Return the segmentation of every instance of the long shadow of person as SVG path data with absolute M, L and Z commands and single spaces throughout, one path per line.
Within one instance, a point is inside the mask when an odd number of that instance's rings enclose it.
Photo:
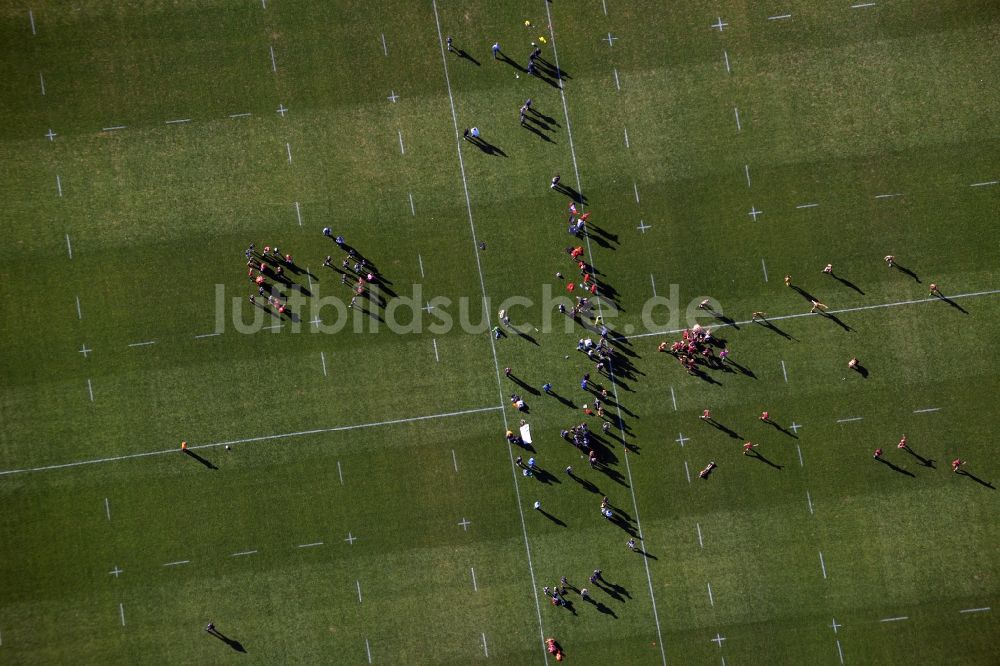
M 211 635 L 226 643 L 229 647 L 238 652 L 242 653 L 246 653 L 247 651 L 241 642 L 226 636 L 217 630 L 214 629 L 208 632 Z
M 464 50 L 459 48 L 456 53 L 459 58 L 466 59 L 468 60 L 477 66 L 481 66 L 481 63 Z
M 558 525 L 563 527 L 567 527 L 567 524 L 555 516 L 549 513 L 545 510 L 541 508 L 537 508 L 538 512 L 545 516 L 548 519 Z
M 914 457 L 919 461 L 921 465 L 931 468 L 935 468 L 934 466 L 935 460 L 925 458 L 914 451 L 908 446 L 904 448 L 907 453 Z
M 915 477 L 914 474 L 904 469 L 881 457 L 877 457 L 875 460 L 886 465 L 895 471 L 910 477 Z
M 183 452 L 188 456 L 196 460 L 208 468 L 217 471 L 218 467 L 208 460 L 193 451 L 189 449 L 184 449 Z
M 917 274 L 908 268 L 898 263 L 894 263 L 893 267 L 898 270 L 911 277 L 918 283 L 921 283 L 921 281 Z
M 751 451 L 747 454 L 749 457 L 753 457 L 767 464 L 776 469 L 781 470 L 783 466 L 774 463 L 757 451 L 751 448 Z
M 959 470 L 957 473 L 962 476 L 964 476 L 982 485 L 991 489 L 996 489 L 991 483 L 977 477 L 970 473 L 965 470 Z
M 854 290 L 860 294 L 864 296 L 865 292 L 852 282 L 840 276 L 831 273 L 831 277 L 832 277 L 842 284 Z
M 957 309 L 961 312 L 965 314 L 969 314 L 967 310 L 966 310 L 956 302 L 948 297 L 943 295 L 938 295 L 939 299 L 945 302 L 952 307 Z

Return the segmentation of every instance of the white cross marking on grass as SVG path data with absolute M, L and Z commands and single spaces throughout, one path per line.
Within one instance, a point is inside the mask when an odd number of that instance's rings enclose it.
M 109 502 L 109 498 L 105 498 L 105 506 L 107 519 L 110 521 L 111 519 L 110 506 Z
M 707 587 L 708 595 L 711 607 L 714 607 L 714 598 L 711 587 L 710 583 L 707 583 Z
M 471 576 L 472 580 L 472 583 L 474 591 L 478 592 L 478 589 L 476 577 L 475 573 L 474 568 L 470 567 Z
M 231 554 L 230 557 L 235 557 L 248 556 L 254 554 L 255 554 L 259 551 L 256 550 L 251 550 L 247 551 L 244 551 Z
M 981 607 L 977 608 L 966 609 L 960 610 L 959 613 L 971 613 L 991 611 L 991 607 Z
M 836 635 L 838 629 L 843 625 L 836 622 L 835 618 L 832 618 L 832 624 L 830 625 Z
M 56 175 L 57 192 L 59 197 L 63 197 L 63 193 L 61 183 L 61 177 L 58 175 Z
M 356 579 L 356 585 L 359 603 L 362 603 L 362 594 L 361 590 L 360 581 Z
M 981 182 L 970 184 L 970 187 L 981 187 L 988 186 L 997 185 L 1000 181 L 995 180 L 991 181 Z
M 381 36 L 381 40 L 383 48 L 384 54 L 387 58 L 388 54 L 387 45 L 384 33 L 382 33 Z
M 644 234 L 647 229 L 651 229 L 653 227 L 650 225 L 645 225 L 644 221 L 640 219 L 640 225 L 636 227 L 639 230 Z
M 761 258 L 761 262 L 764 279 L 765 283 L 769 282 L 768 281 L 768 276 L 765 262 L 764 258 Z
M 124 570 L 122 570 L 116 565 L 113 570 L 108 572 L 110 576 L 111 575 L 114 575 L 116 579 L 119 577 L 119 574 L 124 572 Z
M 735 105 L 734 108 L 734 114 L 738 132 L 741 131 L 741 125 L 739 113 L 738 109 Z
M 626 148 L 630 148 L 630 145 L 628 136 L 627 127 L 625 127 L 624 130 L 624 140 Z
M 90 401 L 93 402 L 94 400 L 94 396 L 93 392 L 91 379 L 88 378 L 87 381 L 88 392 Z
M 312 326 L 317 326 L 322 323 L 322 322 L 321 318 L 317 317 L 316 318 L 309 322 Z M 322 351 L 321 354 L 322 356 Z
M 410 205 L 411 211 L 411 215 L 415 217 L 415 206 L 413 197 L 412 193 L 408 193 L 408 197 Z
M 812 502 L 811 500 L 811 496 L 808 490 L 806 491 L 807 495 L 807 501 L 809 510 L 811 515 L 814 515 L 814 511 Z
M 358 538 L 353 536 L 349 531 L 348 537 L 344 539 L 345 541 L 349 543 L 349 545 L 353 546 L 354 541 L 358 540 Z
M 125 621 L 124 607 L 122 602 L 119 605 L 120 614 L 120 618 L 122 626 L 125 626 L 126 622 Z
M 279 106 L 276 110 L 276 114 L 277 112 L 283 119 L 290 110 L 289 109 L 283 106 L 283 104 L 279 104 Z
M 365 638 L 365 644 L 368 661 L 369 664 L 373 663 L 372 662 L 371 651 L 369 643 L 369 639 Z
M 327 369 L 325 361 L 325 353 L 321 351 L 321 361 L 324 377 L 328 376 Z M 314 322 L 311 322 L 315 324 L 315 319 Z
M 421 308 L 422 310 L 427 312 L 428 314 L 434 309 L 432 305 L 428 302 L 424 308 Z
M 909 619 L 908 616 L 895 616 L 897 617 L 885 618 L 880 620 L 881 623 L 904 621 Z
M 29 10 L 29 18 L 32 35 L 36 35 L 36 29 L 35 22 L 32 10 Z
M 675 441 L 679 443 L 682 448 L 683 448 L 686 441 L 690 441 L 690 438 L 688 438 L 684 437 L 682 433 L 679 433 L 679 438 L 675 440 Z
M 45 96 L 46 92 L 44 78 L 42 73 L 40 71 L 39 75 L 41 90 L 41 95 Z
M 50 141 L 54 141 L 54 138 L 59 135 L 56 133 L 50 128 L 46 134 L 44 136 L 48 137 Z
M 689 483 L 690 485 L 691 481 L 691 477 L 688 462 L 684 460 L 684 464 L 686 476 Z
M 782 14 L 784 15 L 780 15 L 772 16 L 768 17 L 768 20 L 781 20 L 791 18 L 792 14 Z
M 700 527 L 700 523 L 696 523 L 696 527 L 698 536 L 699 547 L 704 548 L 701 528 Z
M 751 209 L 748 213 L 748 215 L 752 217 L 755 222 L 756 220 L 758 215 L 759 215 L 763 214 L 763 211 L 758 211 L 753 205 Z
M 716 642 L 720 649 L 721 649 L 722 645 L 722 641 L 723 643 L 726 639 L 727 638 L 721 636 L 718 632 L 716 636 L 713 640 L 712 638 L 710 642 Z
M 616 85 L 616 89 L 619 91 L 621 90 L 619 76 L 616 68 L 613 68 L 613 71 Z
M 386 98 L 392 103 L 396 103 L 396 102 L 399 97 L 399 96 L 394 93 L 394 90 L 391 90 L 391 94 Z
M 913 412 L 914 414 L 921 413 L 930 413 L 940 411 L 941 408 L 924 408 L 926 409 L 922 409 L 914 410 Z
M 452 452 L 453 464 L 456 474 L 458 471 L 457 458 L 456 453 L 454 449 L 452 449 Z
M 820 550 L 819 555 L 819 557 L 821 565 L 822 573 L 824 579 L 827 579 L 827 573 L 825 565 L 825 561 L 822 553 Z
M 292 162 L 292 156 L 291 152 L 290 143 L 286 141 L 286 145 L 287 159 L 289 164 L 293 163 Z
M 731 68 L 728 53 L 725 49 L 724 51 L 724 61 L 726 68 L 726 72 L 731 74 Z
M 797 436 L 797 432 L 798 428 L 804 427 L 800 424 L 798 424 L 793 421 L 793 422 L 789 427 Z
M 469 521 L 463 517 L 462 521 L 458 522 L 457 524 L 461 526 L 462 526 L 464 531 L 467 531 L 468 527 L 471 523 L 471 521 Z
M 92 349 L 87 348 L 85 344 L 84 344 L 79 351 L 80 353 L 84 355 L 85 358 L 87 358 L 88 353 L 92 352 Z
M 671 386 L 670 388 L 673 407 L 674 411 L 678 410 L 674 387 Z
M 797 205 L 796 208 L 799 209 L 804 209 L 817 207 L 820 205 L 817 203 L 807 203 L 809 204 L 805 204 Z
M 276 73 L 276 62 L 275 53 L 273 45 L 269 46 L 270 55 L 272 66 L 272 71 Z
M 796 444 L 797 451 L 800 464 L 800 467 L 804 467 L 804 463 L 803 461 L 802 454 L 800 446 Z
M 102 128 L 102 131 L 113 131 L 127 128 L 127 126 L 123 125 L 120 125 L 116 126 L 106 127 Z
M 344 485 L 344 480 L 342 470 L 341 463 L 338 459 L 337 464 L 338 475 L 341 485 Z
M 607 35 L 607 37 L 602 39 L 602 41 L 606 41 L 609 43 L 609 47 L 613 46 L 613 41 L 619 38 L 612 36 L 613 35 L 609 32 Z
M 488 658 L 489 656 L 486 637 L 484 632 L 482 632 L 481 635 L 482 643 L 484 651 L 484 656 Z
M 723 32 L 725 27 L 729 25 L 729 24 L 722 21 L 721 17 L 718 17 L 717 21 L 718 22 L 710 26 L 710 28 L 717 29 L 721 32 Z
M 418 263 L 420 271 L 421 277 L 424 278 L 425 276 L 423 264 L 421 255 L 418 252 Z

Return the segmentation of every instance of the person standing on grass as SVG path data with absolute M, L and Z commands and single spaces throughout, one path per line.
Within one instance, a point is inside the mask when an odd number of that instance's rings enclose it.
M 811 299 L 811 306 L 810 313 L 814 313 L 818 311 L 822 312 L 828 309 L 828 306 L 814 299 Z
M 951 463 L 952 470 L 955 474 L 959 472 L 962 465 L 963 465 L 967 462 L 959 458 L 955 458 Z
M 499 42 L 495 42 L 491 47 L 492 53 L 494 59 L 498 59 L 499 54 L 501 54 L 501 48 Z
M 636 543 L 634 538 L 631 538 L 627 541 L 626 546 L 630 551 L 635 552 L 637 548 Z
M 832 275 L 833 273 L 833 267 L 832 263 L 828 263 L 824 268 L 822 272 L 825 274 Z
M 522 106 L 519 113 L 519 122 L 522 127 L 526 124 L 526 109 Z
M 895 263 L 895 256 L 890 254 L 885 256 L 884 259 L 885 264 L 890 268 L 893 268 Z
M 936 283 L 931 283 L 929 286 L 929 295 L 936 296 L 940 297 L 942 295 Z
M 749 455 L 755 446 L 753 443 L 748 441 L 743 446 L 743 455 Z
M 452 52 L 454 51 L 453 44 L 453 38 L 450 34 L 446 39 L 446 43 L 448 52 Z
M 907 439 L 906 435 L 903 435 L 901 439 L 899 441 L 896 448 L 901 449 L 908 450 L 908 446 Z
M 786 287 L 791 287 L 792 281 L 792 277 L 789 273 L 784 276 L 784 283 Z
M 711 422 L 713 419 L 711 411 L 709 409 L 705 409 L 702 414 L 700 418 L 705 421 Z
M 558 186 L 561 179 L 561 175 L 557 174 L 551 179 L 551 182 L 550 189 L 556 189 Z M 526 104 L 527 106 L 527 101 Z
M 765 423 L 769 423 L 770 421 L 769 411 L 763 411 L 759 417 L 759 420 Z
M 883 450 L 881 447 L 877 448 L 876 448 L 873 454 L 873 458 L 877 460 L 880 460 L 883 454 Z

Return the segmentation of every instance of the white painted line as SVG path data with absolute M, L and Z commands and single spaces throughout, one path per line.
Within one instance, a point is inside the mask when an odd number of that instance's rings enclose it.
M 307 548 L 316 547 L 324 545 L 324 542 L 312 542 L 314 543 L 302 544 L 297 546 L 297 548 Z
M 981 607 L 977 608 L 966 609 L 960 610 L 959 613 L 971 613 L 991 611 L 991 607 Z
M 824 558 L 822 552 L 819 552 L 819 557 L 821 565 L 823 578 L 827 580 L 827 572 L 826 570 Z
M 484 656 L 488 658 L 489 656 L 486 637 L 484 632 L 482 632 L 481 635 L 482 643 L 484 652 Z
M 194 336 L 196 340 L 197 339 L 201 339 L 204 338 L 218 336 L 222 334 L 220 333 L 216 332 L 214 333 L 202 334 Z
M 127 126 L 123 125 L 118 125 L 120 126 L 116 126 L 106 127 L 102 128 L 102 131 L 114 131 L 127 128 Z
M 923 409 L 915 410 L 913 412 L 914 414 L 923 413 L 928 413 L 940 411 L 941 408 L 927 408 Z
M 266 10 L 267 6 L 266 4 L 266 0 L 261 0 L 262 8 Z
M 286 142 L 286 150 L 288 163 L 291 164 L 292 162 L 292 156 L 289 142 Z
M 282 323 L 279 323 L 271 325 L 263 327 L 262 326 L 262 330 L 267 330 L 278 329 L 282 328 L 283 324 Z
M 123 603 L 119 604 L 120 613 L 120 617 L 122 626 L 125 626 L 126 622 L 125 621 L 125 617 Z
M 191 560 L 181 560 L 183 561 L 178 561 L 166 563 L 161 566 L 165 567 L 169 567 L 183 565 L 191 562 L 189 561 Z
M 361 590 L 360 581 L 356 579 L 356 585 L 359 603 L 362 603 L 362 594 Z
M 738 108 L 734 106 L 734 114 L 738 131 L 741 131 L 741 124 L 739 115 Z
M 415 208 L 414 201 L 412 193 L 408 193 L 408 195 L 411 211 L 411 215 L 415 217 Z
M 36 35 L 36 29 L 35 22 L 32 10 L 29 10 L 29 18 L 32 34 L 32 35 Z
M 82 319 L 82 312 L 81 307 L 80 300 L 78 296 L 76 296 L 76 308 L 78 315 L 78 319 Z
M 607 16 L 608 14 L 606 2 L 606 0 L 602 0 L 602 4 L 604 15 Z
M 41 95 L 45 96 L 46 92 L 45 84 L 43 75 L 40 71 L 39 75 L 41 90 Z
M 388 53 L 386 41 L 385 37 L 383 32 L 383 34 L 381 34 L 381 40 L 383 48 L 384 54 L 387 58 L 388 54 Z
M 877 199 L 882 199 L 898 197 L 899 197 L 904 195 L 898 193 L 896 194 L 885 194 L 875 195 L 874 198 Z
M 93 392 L 91 379 L 87 378 L 87 384 L 89 397 L 91 402 L 94 402 L 94 396 Z
M 371 652 L 369 642 L 367 638 L 365 640 L 365 644 L 368 661 L 369 664 L 373 663 L 372 662 Z
M 241 113 L 230 114 L 228 118 L 233 118 L 250 117 L 252 114 L 249 112 L 245 112 Z
M 650 274 L 652 289 L 654 299 L 657 295 L 655 281 L 653 274 Z
M 781 364 L 784 380 L 786 384 L 788 381 L 787 372 L 785 363 L 782 359 Z
M 71 259 L 73 258 L 72 249 L 70 238 L 70 237 L 67 233 L 65 237 L 66 239 L 67 246 L 69 258 Z
M 730 62 L 728 54 L 726 50 L 724 50 L 724 60 L 727 73 L 731 73 L 731 69 Z
M 698 536 L 699 547 L 704 548 L 701 528 L 700 527 L 700 523 L 696 523 L 696 527 Z
M 628 137 L 627 128 L 628 127 L 624 128 L 624 139 L 626 148 L 630 148 L 629 140 Z
M 178 124 L 187 123 L 191 122 L 191 119 L 174 119 L 176 120 L 171 120 L 165 121 L 165 124 Z
M 295 209 L 298 223 L 299 226 L 303 226 L 301 214 L 300 204 L 297 200 L 294 204 Z M 291 160 L 289 152 L 289 163 Z
M 613 71 L 617 90 L 620 91 L 621 88 L 620 85 L 619 75 L 616 68 L 613 68 Z
M 868 3 L 863 3 L 852 5 L 851 6 L 852 9 L 865 8 L 874 6 L 877 4 L 874 2 L 870 2 Z M 842 658 L 840 662 L 843 662 Z
M 322 365 L 323 373 L 325 377 L 328 376 L 327 369 L 325 361 L 325 353 L 321 351 L 321 361 Z
M 687 461 L 684 461 L 684 464 L 686 476 L 689 483 L 690 485 L 691 481 L 691 477 L 689 467 Z
M 801 450 L 800 445 L 796 444 L 797 451 L 800 464 L 800 467 L 804 467 L 804 464 Z
M 63 193 L 61 183 L 61 177 L 58 175 L 56 175 L 57 192 L 59 197 L 63 197 Z
M 981 187 L 988 186 L 997 185 L 1000 181 L 995 180 L 993 181 L 982 182 L 970 184 L 970 187 Z
M 440 362 L 437 343 L 436 339 L 432 339 L 435 357 L 436 362 Z
M 806 204 L 798 205 L 795 207 L 798 209 L 802 209 L 818 207 L 820 205 L 817 203 L 808 203 L 810 204 Z
M 839 659 L 841 664 L 844 664 L 843 652 L 842 651 L 841 644 L 839 640 L 840 639 L 836 639 L 836 643 L 838 651 Z
M 711 587 L 710 583 L 707 583 L 707 587 L 708 595 L 711 607 L 714 607 L 714 598 Z
M 105 498 L 105 506 L 107 518 L 110 522 L 111 518 L 109 499 Z
M 909 620 L 908 616 L 896 616 L 898 617 L 885 618 L 880 620 L 881 623 L 893 622 Z
M 764 258 L 761 258 L 761 262 L 764 279 L 765 283 L 769 282 L 768 281 L 768 276 L 765 263 Z
M 405 151 L 402 134 L 401 135 L 401 130 L 397 130 L 399 142 L 401 153 L 403 155 L 405 155 Z
M 678 410 L 676 398 L 674 388 L 672 385 L 670 388 L 673 407 L 674 411 Z
M 749 165 L 745 163 L 745 175 L 747 183 L 748 189 L 752 188 L 751 187 L 751 179 L 749 169 Z
M 768 20 L 781 20 L 791 18 L 792 14 L 783 14 L 785 15 L 780 15 L 772 16 L 768 17 Z
M 272 46 L 269 46 L 270 55 L 272 66 L 272 71 L 276 73 L 276 61 L 274 49 L 272 44 Z
M 456 453 L 454 449 L 452 449 L 453 467 L 454 465 L 455 472 L 458 472 L 457 458 Z
M 638 191 L 636 182 L 635 181 L 633 182 L 635 197 L 636 203 L 638 204 L 640 203 L 640 199 Z
M 156 343 L 155 339 L 152 341 L 147 341 L 129 344 L 128 347 L 135 347 L 152 345 Z
M 338 475 L 341 485 L 344 485 L 344 481 L 342 469 L 341 464 L 341 463 L 338 459 L 337 464 Z
M 424 278 L 425 276 L 424 269 L 422 261 L 422 258 L 420 254 L 418 254 L 418 261 L 421 277 Z
M 811 500 L 811 496 L 808 490 L 806 491 L 807 497 L 807 501 L 809 510 L 811 515 L 814 515 L 814 511 L 813 504 Z
M 474 568 L 470 567 L 471 576 L 472 580 L 472 583 L 474 591 L 478 592 L 477 580 L 476 577 L 475 573 Z
M 850 418 L 838 419 L 837 419 L 836 423 L 845 423 L 859 421 L 863 419 L 863 417 L 848 417 Z
M 230 557 L 235 557 L 246 556 L 254 554 L 258 552 L 257 550 L 252 550 L 248 551 L 244 551 L 236 553 L 230 555 Z

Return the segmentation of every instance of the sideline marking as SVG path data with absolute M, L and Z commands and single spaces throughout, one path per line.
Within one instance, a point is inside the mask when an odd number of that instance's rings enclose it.
M 425 276 L 423 264 L 421 255 L 418 252 L 418 261 L 421 277 L 424 278 Z
M 321 360 L 324 377 L 328 376 L 327 371 L 327 369 L 325 361 L 325 353 L 321 351 Z
M 155 339 L 152 341 L 147 341 L 129 344 L 128 347 L 135 347 L 152 345 L 156 343 Z
M 166 563 L 161 566 L 165 567 L 169 567 L 183 565 L 191 562 L 189 561 L 191 560 L 184 560 L 180 561 L 177 561 Z
M 734 105 L 734 114 L 736 122 L 738 132 L 741 131 L 741 125 L 738 108 Z
M 246 556 L 254 554 L 258 552 L 257 550 L 249 550 L 251 551 L 246 551 L 235 553 L 230 555 L 230 557 L 235 557 Z
M 745 163 L 745 173 L 748 189 L 752 188 L 751 187 L 751 179 L 749 169 L 749 165 Z
M 43 75 L 40 71 L 39 75 L 41 90 L 41 95 L 45 96 L 46 92 L 45 84 Z
M 817 207 L 820 205 L 817 203 L 810 203 L 808 204 L 804 204 L 798 205 L 797 204 L 796 209 L 804 209 Z
M 821 565 L 823 577 L 825 579 L 827 579 L 827 573 L 825 565 L 825 563 L 822 552 L 820 550 L 819 555 L 819 557 Z
M 387 58 L 388 54 L 386 40 L 383 32 L 381 35 L 381 40 L 383 48 L 384 54 Z
M 291 164 L 292 162 L 292 156 L 290 146 L 290 142 L 286 142 L 286 148 L 288 163 Z
M 700 523 L 696 523 L 696 527 L 698 536 L 699 547 L 704 548 L 702 534 L 700 526 Z
M 874 2 L 871 2 L 867 3 L 863 3 L 852 5 L 851 6 L 852 9 L 864 8 L 869 7 L 875 6 L 877 4 Z M 842 658 L 841 661 L 843 661 Z
M 606 0 L 602 0 L 602 4 L 604 15 L 607 16 L 608 14 L 606 2 Z
M 303 225 L 300 206 L 300 202 L 296 201 L 294 204 L 296 212 L 299 227 Z
M 685 470 L 687 479 L 690 485 L 691 481 L 691 478 L 689 468 L 687 461 L 684 461 Z
M 927 408 L 923 409 L 915 410 L 913 412 L 914 414 L 923 413 L 928 413 L 940 411 L 941 408 Z
M 94 400 L 94 395 L 93 393 L 91 379 L 87 378 L 87 384 L 90 401 L 93 402 Z
M 435 358 L 436 362 L 440 362 L 437 343 L 436 338 L 432 339 Z
M 636 182 L 634 181 L 633 183 L 635 195 L 636 203 L 638 204 L 640 203 L 640 199 L 638 191 Z
M 452 452 L 453 464 L 456 474 L 458 471 L 457 458 L 456 453 L 454 449 L 452 449 Z
M 630 148 L 629 140 L 628 138 L 627 127 L 625 127 L 624 130 L 624 139 L 626 148 Z
M 314 543 L 303 544 L 296 546 L 299 548 L 305 548 L 316 547 L 324 545 L 324 542 L 312 542 Z
M 850 418 L 839 419 L 835 422 L 839 423 L 843 423 L 854 422 L 859 421 L 863 419 L 863 417 L 848 417 Z
M 342 472 L 341 462 L 338 459 L 337 463 L 338 475 L 341 485 L 344 485 L 343 473 Z
M 614 76 L 617 90 L 620 91 L 621 87 L 620 86 L 619 74 L 618 76 L 617 68 L 613 68 Z
M 650 274 L 652 288 L 654 299 L 657 295 L 656 290 L 655 279 L 653 275 L 654 274 Z
M 82 313 L 80 301 L 79 296 L 76 296 L 76 308 L 78 315 L 78 319 L 82 319 Z
M 63 194 L 61 183 L 61 177 L 57 174 L 56 176 L 56 180 L 58 196 L 62 198 Z
M 270 55 L 272 66 L 272 71 L 276 73 L 276 62 L 274 49 L 272 44 L 271 46 L 269 46 Z
M 880 199 L 893 198 L 903 196 L 903 194 L 899 193 L 895 193 L 897 194 L 885 194 L 875 195 L 874 198 L 876 199 Z
M 836 639 L 836 643 L 838 651 L 839 658 L 841 664 L 844 664 L 843 652 L 842 651 L 841 644 L 839 640 L 840 639 Z
M 474 591 L 478 592 L 478 589 L 476 577 L 475 573 L 474 568 L 470 567 L 470 569 L 472 581 Z
M 731 74 L 731 70 L 729 57 L 727 52 L 728 51 L 724 50 L 724 59 L 727 73 Z
M 481 635 L 484 652 L 485 657 L 489 657 L 489 655 L 485 633 L 483 632 Z
M 781 364 L 784 380 L 786 384 L 788 381 L 786 368 L 785 363 L 782 359 Z
M 362 594 L 361 590 L 360 581 L 356 579 L 357 595 L 358 593 L 359 604 L 362 603 Z
M 230 119 L 245 117 L 250 117 L 252 114 L 248 112 L 244 112 L 242 113 L 238 113 L 230 114 L 229 117 Z
M 989 607 L 983 607 L 979 608 L 964 609 L 959 611 L 959 613 L 970 613 L 990 611 L 992 609 Z
M 806 491 L 807 495 L 807 499 L 808 505 L 810 512 L 811 515 L 814 515 L 814 511 L 813 506 L 811 499 L 811 496 L 808 490 Z
M 772 16 L 768 17 L 768 20 L 780 20 L 787 19 L 792 17 L 792 14 L 783 14 L 785 15 L 780 15 Z
M 885 618 L 880 620 L 881 623 L 901 621 L 909 620 L 909 616 L 896 616 L 898 617 Z
M 995 180 L 993 181 L 982 182 L 970 184 L 970 187 L 976 187 L 991 186 L 1000 183 L 1000 181 Z
M 764 280 L 766 284 L 768 281 L 768 276 L 765 263 L 764 258 L 761 258 L 762 272 L 763 270 Z
M 36 29 L 35 22 L 32 10 L 29 9 L 29 18 L 32 35 L 36 35 Z
M 800 446 L 796 444 L 798 456 L 800 464 L 800 467 L 804 467 L 804 463 L 803 461 L 802 454 Z
M 105 506 L 107 519 L 110 521 L 111 519 L 110 507 L 108 498 L 105 498 Z
M 707 586 L 708 594 L 710 602 L 710 606 L 714 608 L 714 599 L 710 583 L 707 583 Z
M 672 385 L 670 388 L 673 407 L 674 411 L 678 411 L 674 388 Z
M 372 660 L 370 647 L 369 642 L 367 638 L 365 638 L 365 644 L 367 656 L 369 664 L 372 663 Z
M 415 216 L 415 208 L 414 201 L 412 193 L 408 193 L 408 196 L 412 215 Z
M 73 258 L 72 249 L 69 233 L 68 235 L 67 233 L 65 237 L 66 239 L 67 246 L 69 258 L 71 259 Z
M 403 142 L 403 138 L 401 132 L 401 130 L 397 130 L 398 134 L 399 142 L 401 153 L 403 155 L 405 155 L 405 150 Z
M 174 119 L 176 120 L 171 120 L 165 121 L 165 124 L 178 124 L 187 123 L 191 122 L 191 119 Z
M 122 626 L 126 626 L 125 617 L 123 603 L 120 603 L 119 605 L 121 622 Z
M 120 125 L 116 126 L 106 127 L 102 128 L 102 131 L 113 131 L 127 128 L 127 126 L 125 125 Z

